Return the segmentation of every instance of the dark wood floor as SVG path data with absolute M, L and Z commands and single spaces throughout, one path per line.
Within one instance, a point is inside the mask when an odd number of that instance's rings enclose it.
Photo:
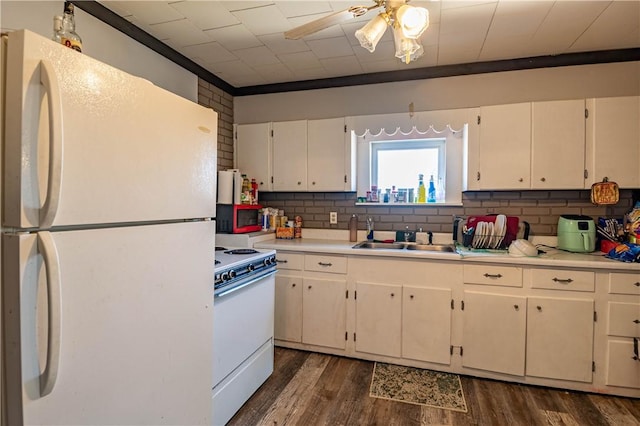
M 594 425 L 640 425 L 640 400 L 542 388 L 467 377 L 461 377 L 468 413 L 463 413 L 369 397 L 373 362 L 280 348 L 275 349 L 275 372 L 228 423 L 233 426 L 262 425 L 390 425 Z

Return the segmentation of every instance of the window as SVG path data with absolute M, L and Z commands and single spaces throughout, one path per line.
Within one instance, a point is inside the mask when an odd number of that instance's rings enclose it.
M 436 191 L 436 202 L 440 204 L 461 205 L 462 199 L 462 191 L 466 189 L 467 124 L 462 124 L 460 130 L 455 130 L 448 126 L 442 126 L 441 130 L 437 130 L 431 125 L 417 124 L 427 130 L 421 131 L 415 126 L 408 132 L 403 132 L 390 118 L 384 125 L 395 130 L 389 131 L 379 124 L 371 133 L 369 126 L 381 121 L 379 116 L 363 117 L 360 122 L 356 121 L 352 128 L 352 140 L 355 150 L 356 185 L 358 197 L 365 197 L 373 184 L 384 194 L 386 189 L 395 186 L 398 191 L 404 189 L 413 190 L 414 201 L 417 196 L 418 175 L 423 173 L 425 186 L 428 190 L 430 178 L 433 174 Z
M 444 178 L 446 174 L 445 149 L 445 139 L 416 139 L 414 140 L 406 140 L 375 142 L 371 142 L 371 184 L 376 185 L 383 191 L 388 188 L 418 188 L 418 175 L 423 174 L 426 187 L 432 175 L 440 190 L 440 199 L 444 198 Z

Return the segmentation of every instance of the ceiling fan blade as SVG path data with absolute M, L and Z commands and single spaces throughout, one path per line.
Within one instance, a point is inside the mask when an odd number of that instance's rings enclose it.
M 284 33 L 285 38 L 295 40 L 317 32 L 324 29 L 363 15 L 371 9 L 377 7 L 353 6 L 348 9 L 337 12 L 331 14 L 294 28 Z

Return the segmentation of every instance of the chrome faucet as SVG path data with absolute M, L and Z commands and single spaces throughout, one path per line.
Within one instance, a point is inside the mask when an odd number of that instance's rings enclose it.
M 370 217 L 368 217 L 366 222 L 367 224 L 367 240 L 368 240 L 372 241 L 374 238 L 374 222 L 372 218 Z

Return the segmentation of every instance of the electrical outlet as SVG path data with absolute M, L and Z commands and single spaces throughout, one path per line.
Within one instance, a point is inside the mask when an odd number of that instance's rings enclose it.
M 337 212 L 330 212 L 330 224 L 336 224 L 338 223 L 337 218 Z

